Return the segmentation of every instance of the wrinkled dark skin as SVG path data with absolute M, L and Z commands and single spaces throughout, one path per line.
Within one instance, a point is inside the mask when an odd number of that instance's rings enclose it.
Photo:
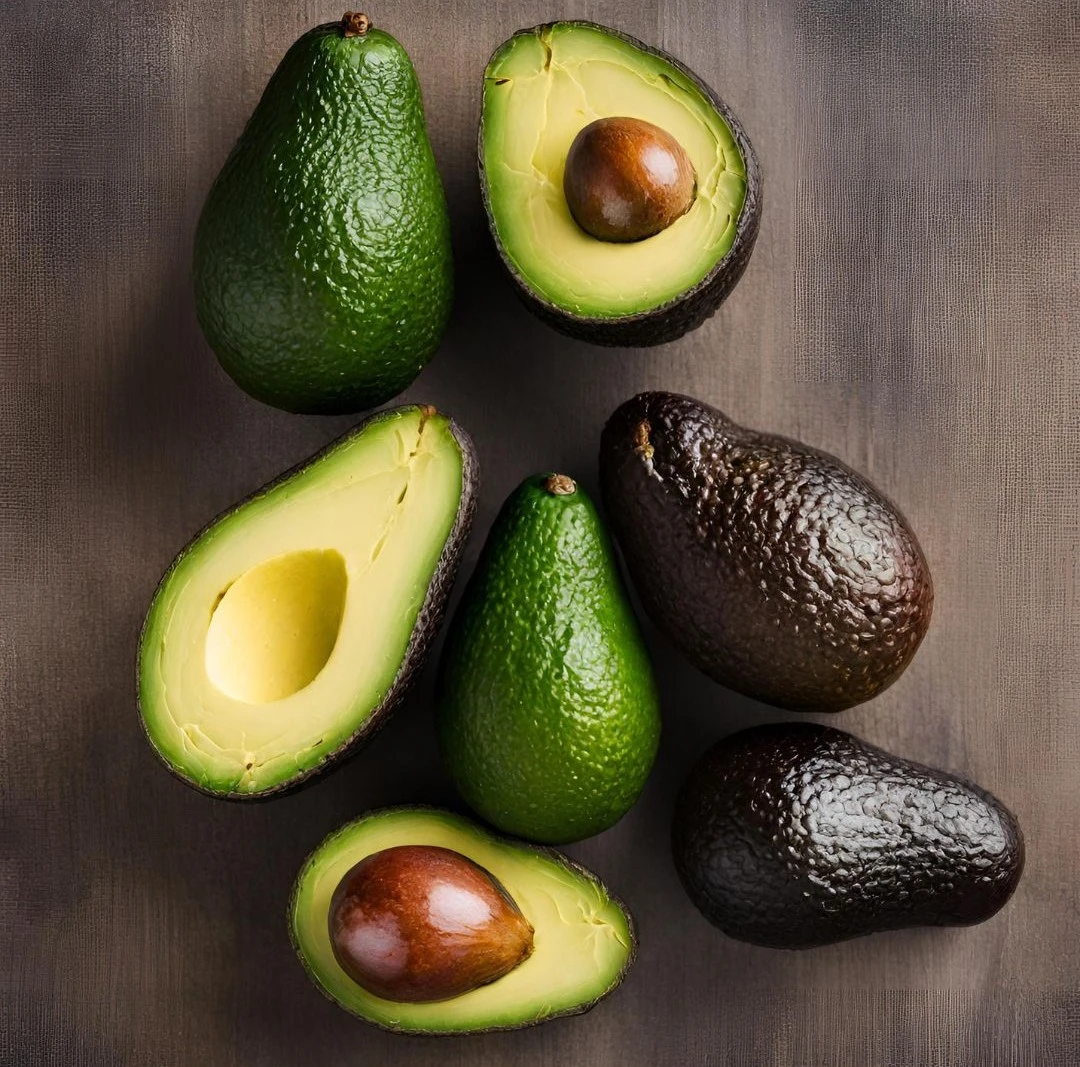
M 786 438 L 742 429 L 715 409 L 693 398 L 651 391 L 629 400 L 614 413 L 603 432 L 600 457 L 601 486 L 608 517 L 647 613 L 690 662 L 723 685 L 769 704 L 797 711 L 838 711 L 868 700 L 893 682 L 910 662 L 929 625 L 933 596 L 930 574 L 920 546 L 902 515 L 872 484 L 833 457 Z
M 810 723 L 783 723 L 743 730 L 717 743 L 693 770 L 679 795 L 673 825 L 673 851 L 678 874 L 696 907 L 730 937 L 765 946 L 791 949 L 812 947 L 881 931 L 915 926 L 976 924 L 990 918 L 1006 903 L 1019 881 L 1024 865 L 1024 843 L 1016 818 L 995 797 L 954 776 L 891 755 L 842 731 Z

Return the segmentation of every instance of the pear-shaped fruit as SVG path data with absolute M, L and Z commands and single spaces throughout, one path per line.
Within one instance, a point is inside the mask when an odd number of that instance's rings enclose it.
M 674 861 L 687 892 L 706 917 L 731 937 L 770 947 L 805 948 L 886 930 L 929 925 L 970 925 L 991 918 L 1012 895 L 1024 868 L 1024 840 L 1014 815 L 996 798 L 963 779 L 890 754 L 843 731 L 805 722 L 772 724 L 741 731 L 718 742 L 692 771 L 677 801 L 673 827 Z
M 790 439 L 743 428 L 700 400 L 664 392 L 645 392 L 624 403 L 610 418 L 601 441 L 600 474 L 606 512 L 646 611 L 693 665 L 728 687 L 764 702 L 796 711 L 838 711 L 870 699 L 898 678 L 912 659 L 930 623 L 933 595 L 930 573 L 918 541 L 898 509 L 867 480 L 834 457 Z
M 208 196 L 195 239 L 195 282 L 198 317 L 224 369 L 252 396 L 286 410 L 311 413 L 352 412 L 376 406 L 399 394 L 418 374 L 439 344 L 453 299 L 450 230 L 443 191 L 427 134 L 419 85 L 407 53 L 391 35 L 372 27 L 366 16 L 350 13 L 339 23 L 317 27 L 301 37 L 286 54 Z
M 458 852 L 438 846 L 400 845 L 367 856 L 346 873 L 331 900 L 329 931 L 334 955 L 344 971 L 366 990 L 384 999 L 413 1003 L 443 1000 L 458 996 L 503 977 L 529 957 L 533 949 L 533 930 L 514 901 L 488 871 Z
M 648 655 L 617 570 L 612 545 L 589 498 L 570 478 L 560 475 L 530 477 L 510 496 L 497 518 L 449 632 L 439 677 L 439 736 L 446 765 L 465 800 L 490 823 L 518 836 L 551 843 L 577 840 L 609 828 L 626 813 L 642 789 L 656 754 L 660 724 L 657 692 Z

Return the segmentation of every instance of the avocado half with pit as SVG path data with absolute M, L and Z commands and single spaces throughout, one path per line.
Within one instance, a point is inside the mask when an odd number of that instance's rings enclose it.
M 606 345 L 647 346 L 677 339 L 713 314 L 745 271 L 759 229 L 762 179 L 753 147 L 735 115 L 710 87 L 675 58 L 613 29 L 584 21 L 563 21 L 519 31 L 496 50 L 486 67 L 478 151 L 482 194 L 495 243 L 522 299 L 543 321 L 574 337 Z
M 632 964 L 636 943 L 632 919 L 624 905 L 592 874 L 557 851 L 499 836 L 456 814 L 432 808 L 408 807 L 369 812 L 330 835 L 308 858 L 298 875 L 289 909 L 289 924 L 294 947 L 313 981 L 330 1000 L 368 1022 L 395 1032 L 441 1034 L 515 1029 L 588 1010 L 617 987 Z M 533 930 L 533 948 L 527 959 L 495 981 L 449 999 L 417 1003 L 386 1000 L 362 988 L 340 965 L 331 940 L 330 917 L 336 891 L 349 872 L 362 860 L 384 850 L 409 845 L 435 846 L 457 852 L 490 873 L 517 907 Z
M 176 558 L 156 590 L 141 636 L 138 667 L 139 704 L 146 735 L 165 764 L 185 782 L 211 795 L 235 799 L 265 797 L 295 786 L 355 750 L 381 726 L 420 667 L 442 616 L 474 509 L 479 467 L 469 437 L 448 417 L 429 407 L 412 405 L 377 413 L 315 455 L 210 523 Z

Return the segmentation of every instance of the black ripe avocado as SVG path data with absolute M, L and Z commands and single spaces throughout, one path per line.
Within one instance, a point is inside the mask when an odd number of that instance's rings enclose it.
M 748 264 L 759 226 L 762 182 L 755 153 L 739 121 L 711 88 L 675 58 L 613 29 L 584 21 L 560 21 L 517 32 L 493 53 L 485 72 L 478 151 L 482 194 L 494 241 L 524 303 L 547 323 L 572 336 L 604 345 L 649 346 L 674 340 L 705 321 L 729 294 Z M 693 172 L 688 191 L 684 156 Z
M 194 269 L 197 313 L 205 335 L 227 373 L 253 397 L 288 411 L 321 414 L 361 411 L 388 401 L 411 383 L 438 347 L 452 304 L 452 265 L 447 207 L 427 134 L 419 84 L 407 53 L 391 35 L 371 26 L 365 15 L 349 14 L 339 23 L 320 26 L 303 35 L 286 54 L 208 195 L 197 230 Z
M 472 519 L 479 471 L 471 441 L 457 425 L 431 407 L 413 405 L 376 413 L 311 458 L 214 520 L 181 551 L 163 578 L 151 603 L 140 641 L 138 677 L 140 711 L 148 739 L 167 766 L 185 782 L 211 795 L 234 799 L 266 797 L 296 786 L 358 748 L 382 725 L 421 666 L 441 618 Z
M 648 653 L 620 577 L 612 544 L 588 495 L 567 475 L 530 476 L 511 494 L 498 515 L 447 634 L 437 679 L 438 733 L 444 761 L 461 795 L 478 814 L 504 832 L 546 843 L 572 842 L 610 828 L 629 810 L 641 792 L 656 756 L 660 730 L 659 699 Z
M 678 873 L 693 902 L 707 918 L 729 936 L 763 946 L 792 949 L 812 947 L 877 932 L 916 926 L 970 925 L 989 919 L 1008 901 L 1020 878 L 1024 863 L 1024 841 L 1015 817 L 994 797 L 962 779 L 892 755 L 839 730 L 806 722 L 765 725 L 736 733 L 716 744 L 692 771 L 679 796 L 673 822 L 673 852 Z
M 692 664 L 727 687 L 777 707 L 806 712 L 838 711 L 868 700 L 893 682 L 911 661 L 929 625 L 933 596 L 930 574 L 922 550 L 902 514 L 872 484 L 832 456 L 789 439 L 742 428 L 714 408 L 690 397 L 647 391 L 621 405 L 603 430 L 600 454 L 601 485 L 607 514 L 647 613 Z
M 297 878 L 289 910 L 290 931 L 296 951 L 314 983 L 330 1000 L 366 1021 L 391 1031 L 421 1034 L 442 1034 L 515 1029 L 587 1010 L 617 987 L 633 962 L 636 942 L 632 920 L 624 905 L 595 876 L 556 851 L 501 837 L 458 815 L 432 808 L 406 807 L 369 812 L 330 835 L 308 858 Z M 479 866 L 496 880 L 535 933 L 531 954 L 501 978 L 446 1000 L 408 1003 L 384 999 L 364 989 L 343 969 L 335 954 L 330 922 L 336 892 L 348 874 L 368 856 L 402 846 L 431 846 L 451 850 Z

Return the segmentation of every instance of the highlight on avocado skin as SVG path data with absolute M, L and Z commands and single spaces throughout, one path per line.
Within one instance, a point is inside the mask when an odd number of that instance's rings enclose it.
M 215 519 L 177 557 L 154 594 L 140 641 L 138 677 L 140 710 L 147 737 L 168 767 L 183 780 L 212 795 L 238 799 L 272 795 L 316 775 L 366 741 L 383 724 L 423 662 L 441 617 L 471 521 L 479 477 L 471 440 L 451 419 L 429 407 L 410 405 L 375 414 L 315 456 Z
M 194 274 L 197 313 L 206 337 L 226 372 L 246 391 L 261 401 L 292 412 L 327 414 L 361 411 L 391 400 L 414 380 L 439 346 L 452 304 L 453 278 L 449 220 L 443 190 L 428 137 L 417 76 L 403 46 L 364 15 L 350 12 L 341 22 L 317 27 L 302 36 L 285 55 L 207 197 L 196 233 Z
M 747 267 L 760 222 L 761 178 L 754 150 L 738 119 L 711 88 L 675 58 L 615 30 L 589 22 L 563 20 L 520 31 L 494 51 L 485 72 L 479 147 L 481 187 L 493 239 L 523 301 L 546 322 L 570 335 L 602 344 L 648 346 L 673 340 L 702 323 L 719 307 Z
M 610 828 L 630 810 L 644 786 L 656 756 L 660 731 L 659 698 L 649 655 L 620 576 L 611 542 L 586 491 L 565 474 L 548 474 L 529 477 L 510 496 L 499 513 L 448 630 L 437 677 L 437 724 L 442 757 L 458 791 L 473 810 L 502 831 L 548 844 L 576 841 Z
M 617 988 L 633 963 L 637 941 L 629 911 L 596 876 L 558 852 L 499 835 L 460 815 L 419 805 L 368 812 L 330 835 L 307 859 L 296 879 L 288 917 L 293 946 L 311 979 L 330 1000 L 369 1023 L 399 1033 L 444 1034 L 516 1029 L 587 1011 Z M 373 966 L 380 974 L 383 996 L 363 984 Z M 341 930 L 339 919 L 360 937 L 348 948 L 349 929 Z M 355 972 L 356 955 L 368 958 L 360 973 Z M 452 994 L 432 999 L 434 991 Z M 474 985 L 477 976 L 491 979 Z

